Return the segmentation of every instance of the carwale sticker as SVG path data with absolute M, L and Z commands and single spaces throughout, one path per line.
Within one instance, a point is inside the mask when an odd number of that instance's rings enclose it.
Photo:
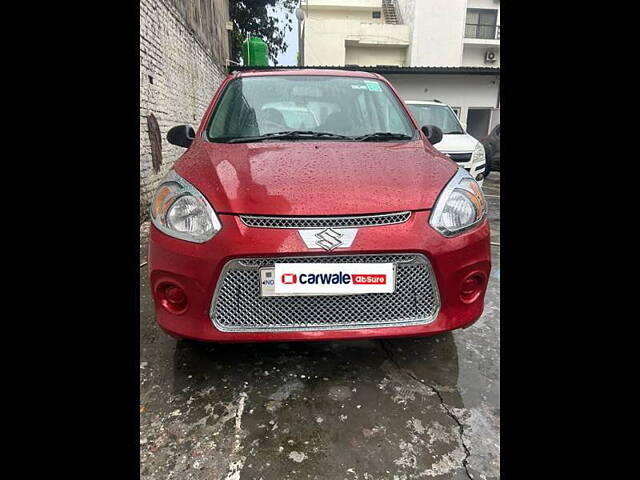
M 353 263 L 276 263 L 272 275 L 274 291 L 265 295 L 342 295 L 373 293 L 392 293 L 395 289 L 395 271 L 393 263 L 369 263 L 365 264 Z M 271 287 L 271 281 L 263 286 Z M 262 289 L 264 297 L 266 288 Z

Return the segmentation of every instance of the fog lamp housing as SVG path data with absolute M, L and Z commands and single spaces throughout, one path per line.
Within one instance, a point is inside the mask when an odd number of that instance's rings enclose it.
M 461 283 L 460 292 L 460 298 L 465 303 L 471 303 L 478 299 L 484 288 L 486 280 L 484 274 L 477 272 L 473 272 L 465 277 Z
M 188 300 L 187 295 L 184 289 L 178 285 L 171 283 L 162 283 L 156 290 L 160 305 L 169 312 L 175 314 L 180 314 L 186 311 L 188 304 Z

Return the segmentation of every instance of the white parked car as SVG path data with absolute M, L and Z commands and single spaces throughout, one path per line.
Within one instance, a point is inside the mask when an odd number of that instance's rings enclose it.
M 407 100 L 406 103 L 420 125 L 435 125 L 443 131 L 443 139 L 433 146 L 448 156 L 466 170 L 482 185 L 486 162 L 484 145 L 467 133 L 465 128 L 449 105 L 436 101 L 419 101 Z

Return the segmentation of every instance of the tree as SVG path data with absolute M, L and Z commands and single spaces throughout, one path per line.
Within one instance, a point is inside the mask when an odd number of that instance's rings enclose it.
M 293 30 L 293 22 L 295 17 L 292 13 L 298 4 L 298 0 L 245 0 L 237 1 L 231 0 L 231 17 L 234 27 L 231 37 L 231 52 L 232 60 L 240 62 L 242 44 L 248 34 L 262 39 L 268 46 L 270 59 L 277 65 L 276 58 L 280 52 L 285 52 L 288 46 L 284 39 L 286 32 Z M 285 8 L 285 20 L 283 24 L 269 12 L 269 9 L 277 6 Z

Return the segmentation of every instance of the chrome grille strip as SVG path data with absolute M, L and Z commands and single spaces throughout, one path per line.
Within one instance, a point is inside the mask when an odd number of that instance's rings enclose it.
M 264 228 L 305 229 L 353 227 L 363 227 L 389 225 L 403 223 L 407 221 L 411 215 L 410 211 L 382 214 L 333 217 L 300 217 L 241 215 L 240 218 L 243 223 L 249 227 Z
M 210 307 L 210 317 L 216 329 L 226 332 L 274 332 L 374 328 L 428 324 L 435 320 L 440 310 L 440 300 L 436 281 L 431 265 L 425 256 L 418 254 L 365 254 L 361 255 L 342 255 L 236 259 L 228 262 L 223 269 Z M 396 289 L 393 293 L 326 296 L 290 296 L 261 297 L 259 268 L 272 265 L 276 262 L 380 263 L 393 262 L 396 266 Z
M 416 254 L 366 254 L 350 255 L 347 254 L 343 255 L 334 255 L 328 256 L 324 255 L 314 256 L 310 255 L 306 256 L 288 257 L 268 257 L 248 258 L 236 259 L 240 265 L 261 267 L 272 266 L 276 263 L 320 263 L 324 262 L 333 263 L 383 263 L 387 262 L 400 263 L 409 263 L 415 261 Z

